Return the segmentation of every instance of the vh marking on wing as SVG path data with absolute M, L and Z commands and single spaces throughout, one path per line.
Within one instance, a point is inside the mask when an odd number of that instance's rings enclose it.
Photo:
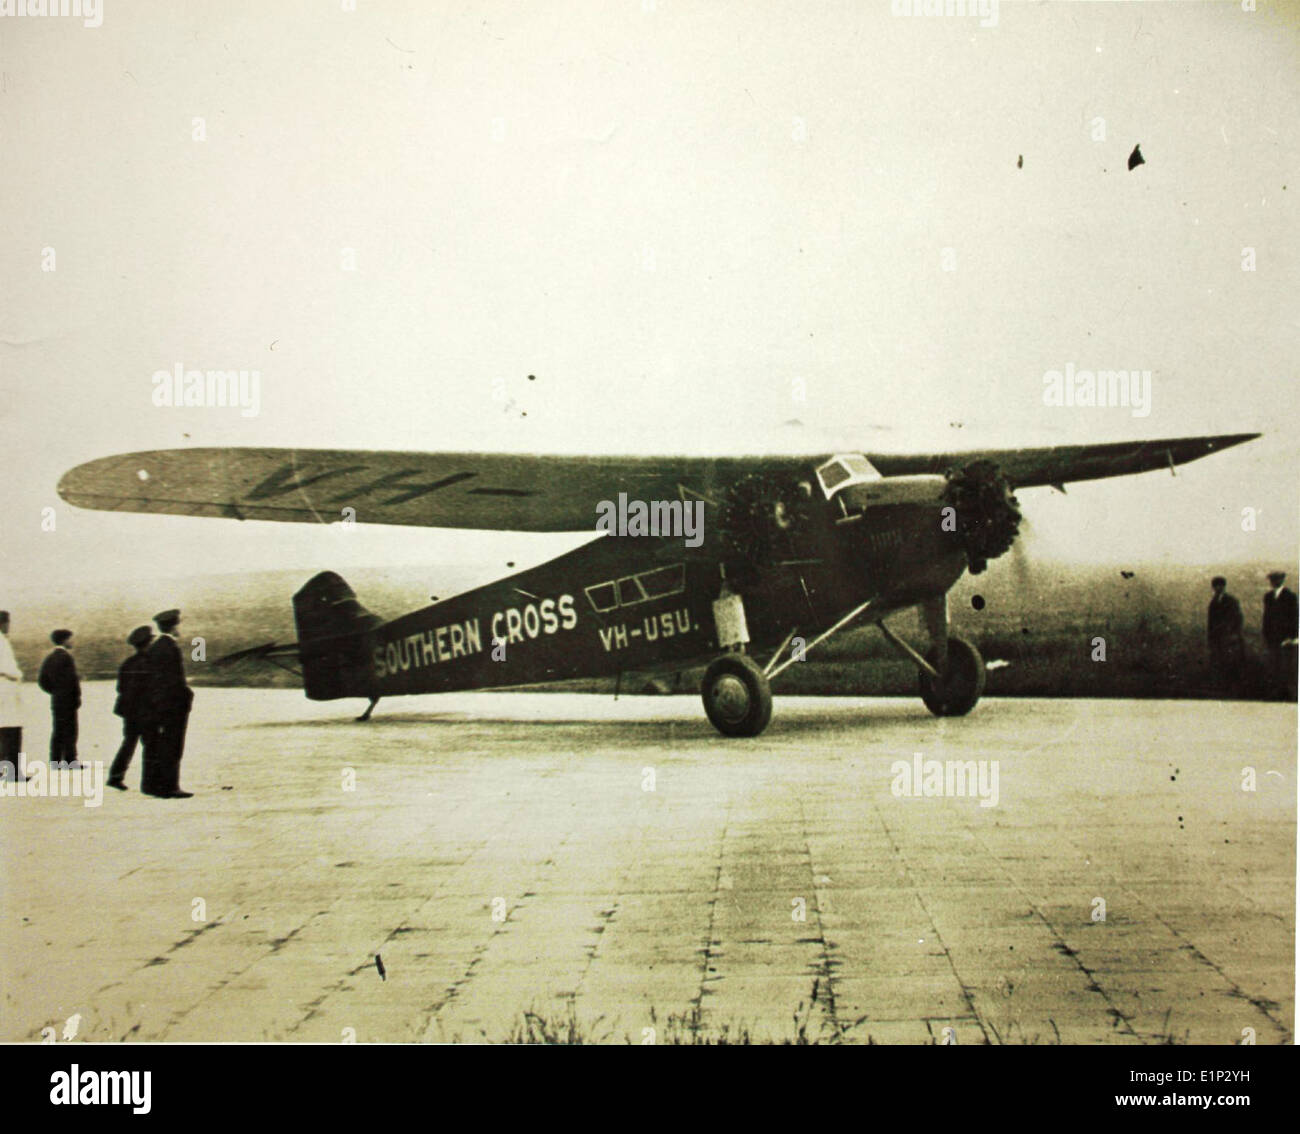
M 385 499 L 382 503 L 391 505 L 407 502 L 475 477 L 476 473 L 463 471 L 444 476 L 432 481 L 413 483 L 408 478 L 422 474 L 420 469 L 400 469 L 339 492 L 324 502 L 331 504 L 338 504 L 370 496 L 381 490 L 398 489 L 398 494 Z M 298 491 L 323 481 L 367 471 L 367 465 L 357 465 L 320 472 L 304 478 L 291 463 L 279 468 L 248 492 L 247 498 L 251 500 L 271 499 Z

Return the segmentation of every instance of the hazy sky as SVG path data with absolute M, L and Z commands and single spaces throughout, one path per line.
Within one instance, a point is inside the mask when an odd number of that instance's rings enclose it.
M 452 3 L 228 0 L 218 5 L 104 0 L 102 27 L 67 18 L 0 17 L 0 363 L 4 586 L 12 593 L 84 588 L 97 580 L 270 567 L 537 557 L 558 541 L 399 529 L 342 534 L 303 526 L 79 512 L 59 502 L 54 485 L 68 467 L 114 451 L 192 445 L 672 452 L 953 448 L 1265 430 L 1265 439 L 1181 471 L 1026 495 L 1035 554 L 1091 560 L 1294 561 L 1297 544 L 1297 387 L 1300 5 L 1220 3 L 999 4 L 996 18 L 895 15 L 912 4 L 616 0 L 587 3 Z M 1043 373 L 1066 367 L 1152 371 L 1151 411 L 1043 405 Z M 258 371 L 260 409 L 155 407 L 152 374 L 176 367 Z M 1241 531 L 1242 507 L 1261 508 L 1256 532 Z M 1138 142 L 1147 164 L 1125 169 Z

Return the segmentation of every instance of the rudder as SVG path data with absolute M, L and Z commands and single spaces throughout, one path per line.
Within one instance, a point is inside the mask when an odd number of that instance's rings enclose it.
M 356 696 L 373 696 L 374 677 L 369 658 L 369 647 L 372 631 L 383 624 L 383 620 L 362 606 L 352 589 L 337 573 L 326 571 L 313 576 L 293 597 L 294 611 L 306 696 L 314 701 Z

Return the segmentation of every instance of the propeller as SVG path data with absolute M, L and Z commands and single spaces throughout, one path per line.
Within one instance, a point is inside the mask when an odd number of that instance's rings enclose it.
M 1007 479 L 994 462 L 982 458 L 948 469 L 945 474 L 948 483 L 944 498 L 956 509 L 958 531 L 966 549 L 970 573 L 975 576 L 987 569 L 988 561 L 1004 554 L 1013 547 L 1022 521 L 1021 511 Z
M 1027 515 L 1022 514 L 1020 521 L 1018 538 L 1013 543 L 1010 553 L 1010 565 L 1019 591 L 1024 594 L 1032 590 L 1034 584 L 1031 576 L 1033 572 L 1032 557 L 1026 546 L 1033 541 L 1034 528 Z

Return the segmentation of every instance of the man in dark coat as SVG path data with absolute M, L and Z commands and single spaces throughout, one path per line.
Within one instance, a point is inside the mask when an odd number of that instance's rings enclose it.
M 180 621 L 180 611 L 168 610 L 153 616 L 160 633 L 147 651 L 149 708 L 157 727 L 153 743 L 157 746 L 158 779 L 148 788 L 141 786 L 145 793 L 165 798 L 190 798 L 193 793 L 183 791 L 179 786 L 180 765 L 183 755 L 185 736 L 193 695 L 186 681 L 182 656 L 175 633 Z
M 107 784 L 119 790 L 128 790 L 124 780 L 139 740 L 143 747 L 144 771 L 142 775 L 142 789 L 150 787 L 155 761 L 151 750 L 154 730 L 148 704 L 149 666 L 145 653 L 153 639 L 151 627 L 141 626 L 132 631 L 127 641 L 136 651 L 119 666 L 117 694 L 113 712 L 123 719 L 123 741 L 111 765 Z
M 1208 606 L 1207 635 L 1211 673 L 1217 685 L 1232 686 L 1239 682 L 1244 654 L 1243 633 L 1243 616 L 1238 600 L 1226 592 L 1226 578 L 1219 576 L 1211 580 L 1213 595 Z
M 65 629 L 52 631 L 50 636 L 55 648 L 43 660 L 38 679 L 38 686 L 51 697 L 52 727 L 50 742 L 50 768 L 60 767 L 80 768 L 77 757 L 78 720 L 77 714 L 81 704 L 80 683 L 70 645 L 72 631 Z
M 1285 586 L 1285 572 L 1273 571 L 1268 576 L 1272 588 L 1264 595 L 1262 632 L 1270 657 L 1273 679 L 1278 692 L 1286 698 L 1295 698 L 1295 661 L 1297 636 L 1300 632 L 1300 614 L 1295 593 Z

